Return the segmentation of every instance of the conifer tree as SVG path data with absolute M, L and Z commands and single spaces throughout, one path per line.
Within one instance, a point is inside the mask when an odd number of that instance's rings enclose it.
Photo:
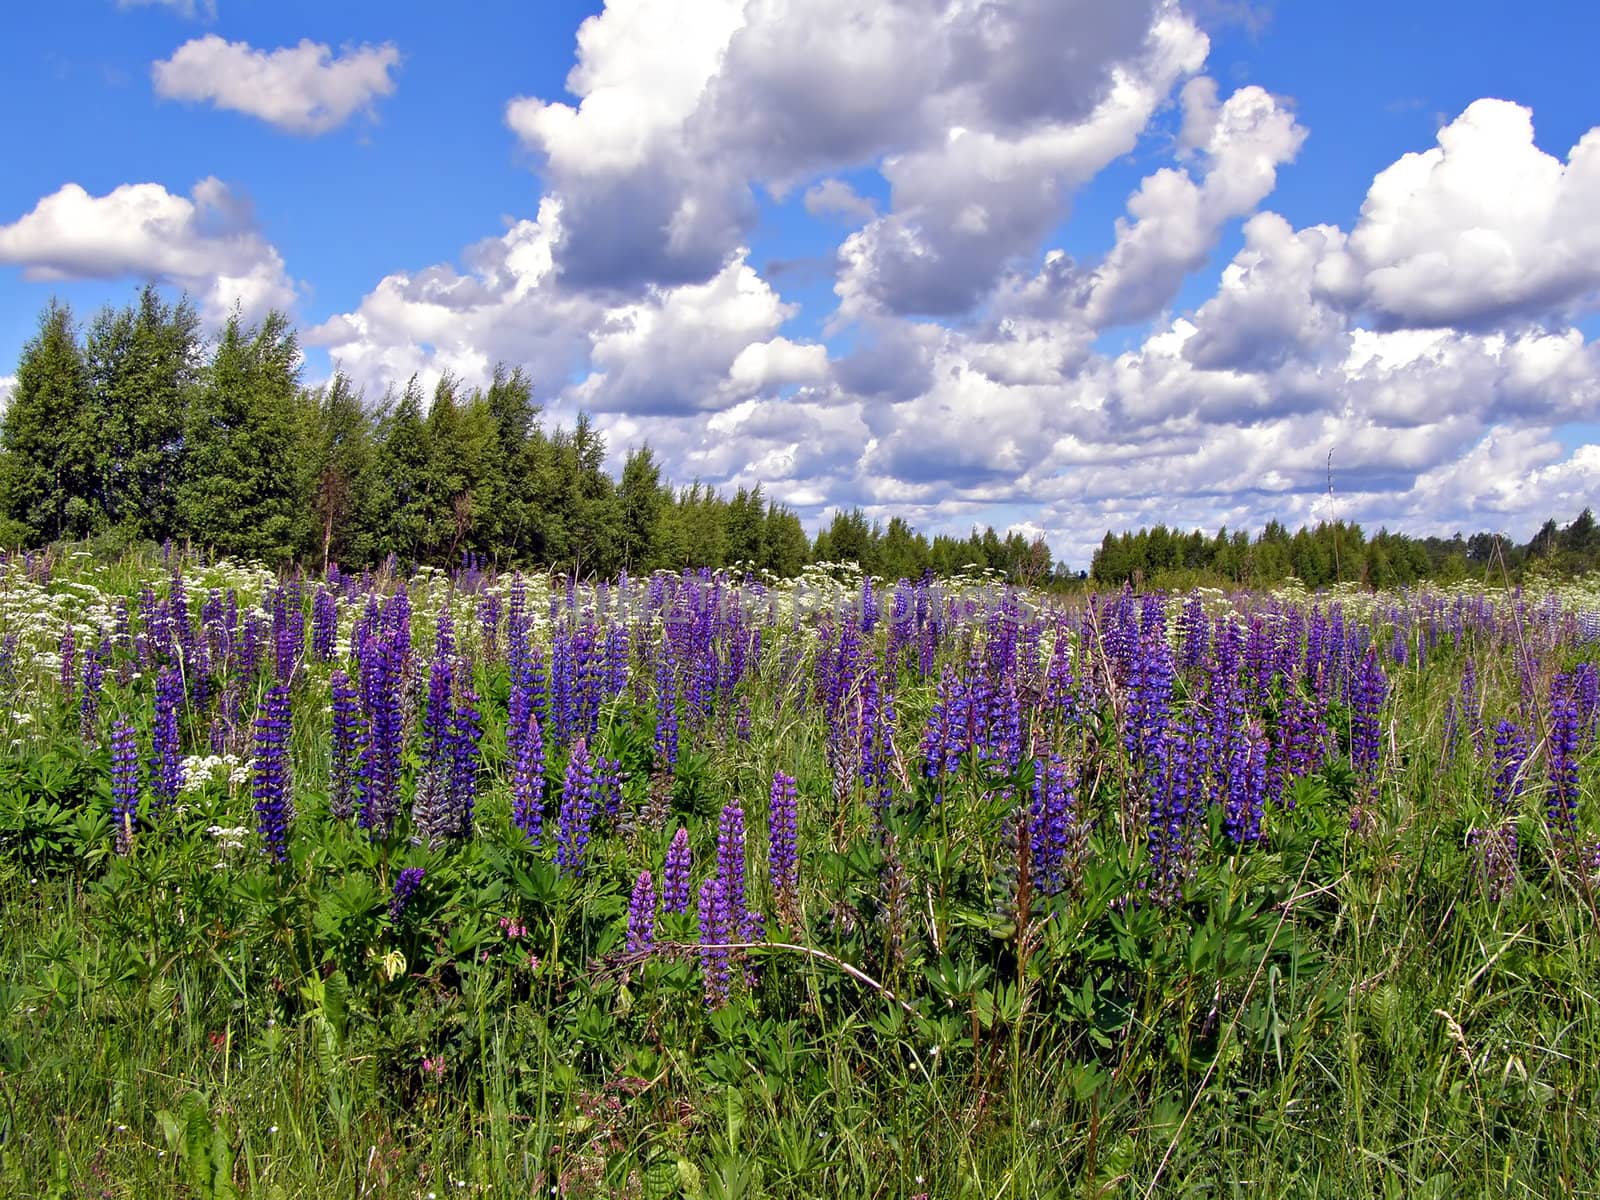
M 161 541 L 175 532 L 177 486 L 181 475 L 187 409 L 201 376 L 203 358 L 197 313 L 185 297 L 173 306 L 163 301 L 153 285 L 146 285 L 135 304 L 120 310 L 104 309 L 87 332 L 85 355 L 97 428 L 96 493 L 109 521 L 131 535 Z
M 308 512 L 304 490 L 306 441 L 295 419 L 299 354 L 295 335 L 282 313 L 270 312 L 260 326 L 244 329 L 237 311 L 227 321 L 187 416 L 183 478 L 177 494 L 178 521 L 185 535 L 200 544 L 273 564 L 290 560 L 302 540 Z
M 38 334 L 25 345 L 16 373 L 16 381 L 0 430 L 4 453 L 0 460 L 0 505 L 9 521 L 8 538 L 36 545 L 52 540 L 87 536 L 105 528 L 106 515 L 95 485 L 96 467 L 101 454 L 87 371 L 68 307 L 53 301 L 41 316 Z

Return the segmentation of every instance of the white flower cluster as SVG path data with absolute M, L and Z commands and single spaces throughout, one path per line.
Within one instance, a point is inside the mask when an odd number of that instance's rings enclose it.
M 221 870 L 227 868 L 226 855 L 241 849 L 250 833 L 250 826 L 229 827 L 220 825 L 211 825 L 207 831 L 217 842 L 219 852 L 224 856 L 214 864 L 214 869 Z
M 182 762 L 182 782 L 180 788 L 180 793 L 191 793 L 200 789 L 217 776 L 218 771 L 226 770 L 229 783 L 236 785 L 248 777 L 248 771 L 242 768 L 237 755 L 184 756 Z

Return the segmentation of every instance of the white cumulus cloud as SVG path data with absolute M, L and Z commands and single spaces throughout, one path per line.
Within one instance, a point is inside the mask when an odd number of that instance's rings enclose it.
M 1318 280 L 1331 296 L 1366 309 L 1386 324 L 1436 326 L 1486 323 L 1562 310 L 1592 309 L 1600 296 L 1600 128 L 1589 130 L 1562 162 L 1535 145 L 1531 110 L 1507 101 L 1483 98 L 1440 130 L 1435 148 L 1406 155 L 1375 177 L 1344 255 L 1327 259 Z
M 947 311 L 976 299 L 1009 257 L 1062 218 L 1073 190 L 1132 145 L 1176 81 L 1202 64 L 1208 42 L 1173 0 L 1133 0 L 1116 6 L 1085 0 L 1031 0 L 977 6 L 952 0 L 893 0 L 865 7 L 847 0 L 711 0 L 687 7 L 668 0 L 611 0 L 579 29 L 577 62 L 566 82 L 577 103 L 522 95 L 507 104 L 506 122 L 542 160 L 544 177 L 568 215 L 556 262 L 575 284 L 616 287 L 701 282 L 715 275 L 747 240 L 760 212 L 751 189 L 763 186 L 777 196 L 816 177 L 862 166 L 879 170 L 891 186 L 892 208 L 858 235 L 849 257 L 861 267 L 853 292 L 892 311 Z M 858 220 L 871 217 L 862 199 L 826 179 L 807 198 L 808 205 Z
M 261 234 L 248 201 L 214 177 L 197 182 L 189 197 L 174 194 L 158 183 L 124 184 L 97 198 L 74 182 L 39 200 L 32 210 L 10 224 L 0 225 L 0 262 L 22 267 L 26 278 L 40 280 L 134 276 L 173 284 L 195 294 L 210 319 L 217 320 L 237 303 L 247 317 L 292 305 L 296 292 L 278 252 Z
M 304 39 L 295 46 L 266 51 L 209 34 L 182 44 L 170 58 L 153 63 L 152 74 L 156 93 L 164 98 L 203 103 L 256 117 L 286 132 L 314 136 L 335 130 L 358 111 L 371 112 L 375 99 L 393 93 L 396 84 L 391 72 L 400 64 L 400 51 L 391 43 L 346 48 L 337 54 L 327 45 Z

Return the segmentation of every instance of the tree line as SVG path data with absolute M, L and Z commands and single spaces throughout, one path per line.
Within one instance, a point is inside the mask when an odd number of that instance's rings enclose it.
M 884 526 L 855 509 L 837 513 L 812 541 L 794 511 L 768 498 L 759 485 L 726 495 L 698 481 L 674 488 L 648 445 L 629 450 L 617 479 L 606 472 L 606 440 L 581 413 L 571 427 L 546 428 L 523 371 L 498 366 L 487 386 L 469 389 L 447 374 L 427 398 L 415 377 L 371 403 L 340 373 L 320 387 L 301 386 L 298 336 L 284 314 L 273 312 L 252 326 L 235 314 L 209 343 L 188 299 L 169 302 L 148 286 L 124 309 L 105 308 L 81 331 L 69 308 L 52 300 L 23 350 L 0 432 L 0 545 L 16 547 L 90 538 L 184 542 L 267 563 L 357 567 L 385 561 L 447 565 L 470 555 L 502 565 L 536 566 L 585 575 L 745 563 L 786 576 L 814 561 L 856 560 L 869 572 L 895 576 L 991 567 L 1020 582 L 1044 582 L 1055 569 L 1043 540 L 976 530 L 967 539 L 925 536 L 897 517 Z
M 1471 578 L 1520 581 L 1530 573 L 1572 575 L 1600 569 L 1600 532 L 1591 509 L 1586 508 L 1565 527 L 1551 519 L 1525 544 L 1517 544 L 1503 534 L 1482 532 L 1466 537 L 1414 537 L 1382 529 L 1369 538 L 1359 524 L 1334 521 L 1297 529 L 1292 535 L 1280 522 L 1270 521 L 1254 539 L 1247 532 L 1222 529 L 1210 537 L 1197 529 L 1186 534 L 1162 525 L 1119 534 L 1108 532 L 1091 560 L 1090 576 L 1098 583 L 1115 586 L 1131 582 L 1157 587 L 1184 587 L 1202 583 L 1270 587 L 1294 577 L 1313 589 L 1340 582 L 1357 582 L 1378 588 L 1404 586 L 1424 580 L 1449 583 Z

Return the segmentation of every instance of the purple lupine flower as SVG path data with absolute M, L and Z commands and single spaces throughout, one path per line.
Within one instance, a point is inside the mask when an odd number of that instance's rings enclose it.
M 723 885 L 717 877 L 705 879 L 700 889 L 698 911 L 701 948 L 700 952 L 706 1007 L 713 1009 L 720 1008 L 728 1002 L 730 981 L 730 952 L 725 946 L 731 939 L 733 923 Z
M 113 725 L 111 750 L 112 764 L 112 815 L 115 828 L 117 853 L 125 855 L 131 851 L 135 824 L 137 820 L 139 762 L 134 730 L 125 720 L 119 719 Z
M 271 860 L 280 863 L 286 861 L 288 828 L 294 814 L 289 784 L 288 746 L 291 718 L 288 686 L 277 684 L 270 688 L 264 698 L 255 723 L 255 758 L 253 791 L 258 828 Z
M 608 698 L 618 696 L 627 686 L 630 649 L 628 631 L 625 625 L 619 623 L 607 629 L 604 640 L 604 685 L 602 694 Z
M 456 638 L 455 640 L 452 612 L 447 602 L 439 610 L 436 617 L 435 628 L 434 659 L 452 659 L 456 653 Z
M 1174 672 L 1171 651 L 1161 630 L 1155 626 L 1151 633 L 1141 633 L 1128 668 L 1124 737 L 1125 748 L 1135 765 L 1143 766 L 1162 743 L 1170 717 Z
M 1196 593 L 1191 595 L 1185 603 L 1179 618 L 1179 637 L 1180 649 L 1177 665 L 1180 671 L 1190 672 L 1199 667 L 1205 655 L 1210 626 L 1200 594 Z
M 424 762 L 442 774 L 447 768 L 451 750 L 453 668 L 448 656 L 436 654 L 429 667 L 426 704 L 422 720 L 423 752 Z
M 1558 695 L 1552 700 L 1547 760 L 1547 775 L 1546 824 L 1553 838 L 1564 844 L 1575 843 L 1579 792 L 1578 748 L 1580 735 L 1577 705 L 1569 695 Z M 1555 683 L 1564 690 L 1567 679 L 1561 675 Z
M 649 952 L 653 944 L 655 920 L 655 898 L 651 871 L 643 870 L 638 876 L 631 894 L 627 922 L 626 948 L 629 954 L 643 954 Z
M 870 669 L 862 674 L 859 687 L 860 700 L 853 740 L 859 747 L 859 779 L 874 810 L 879 808 L 879 791 L 887 785 L 890 764 L 883 755 L 882 698 L 878 673 Z
M 278 680 L 286 683 L 292 680 L 303 650 L 305 617 L 301 601 L 302 593 L 298 578 L 276 588 L 272 603 L 272 629 L 275 675 Z
M 239 662 L 242 676 L 247 679 L 254 677 L 260 669 L 265 635 L 265 626 L 259 614 L 253 611 L 245 613 L 240 644 Z
M 157 680 L 150 778 L 152 807 L 159 810 L 174 803 L 181 785 L 181 759 L 179 749 L 178 711 L 182 696 L 182 678 L 175 667 L 165 667 L 160 671 Z
M 1147 777 L 1151 780 L 1150 815 L 1147 837 L 1151 864 L 1150 894 L 1157 903 L 1170 904 L 1180 900 L 1191 870 L 1194 850 L 1194 833 L 1205 810 L 1203 787 L 1203 763 L 1207 753 L 1202 743 L 1206 736 L 1199 723 L 1185 716 L 1149 748 Z
M 1580 738 L 1579 753 L 1584 754 L 1595 744 L 1597 733 L 1597 724 L 1600 720 L 1600 666 L 1592 662 L 1585 662 L 1577 665 L 1570 674 L 1570 686 L 1577 713 L 1577 719 Z
M 448 790 L 452 832 L 457 836 L 470 837 L 472 833 L 480 754 L 481 718 L 477 708 L 477 696 L 470 686 L 463 684 L 451 712 Z
M 1009 775 L 1017 769 L 1022 757 L 1022 726 L 1020 698 L 1016 686 L 1017 676 L 1013 670 L 999 676 L 1001 684 L 988 690 L 989 708 L 984 725 L 986 735 L 979 746 L 979 758 L 995 765 L 1001 773 Z
M 798 880 L 797 847 L 797 790 L 795 777 L 778 770 L 774 774 L 769 800 L 769 878 L 780 909 L 791 910 L 795 903 Z
M 404 719 L 404 674 L 410 640 L 408 612 L 403 603 L 403 591 L 385 609 L 384 622 L 367 637 L 360 649 L 362 702 L 368 728 L 362 756 L 359 823 L 377 839 L 391 836 L 399 811 L 399 785 Z
M 542 734 L 536 713 L 529 707 L 522 736 L 517 741 L 512 787 L 513 801 L 512 819 L 517 828 L 521 830 L 532 846 L 539 847 L 543 815 L 545 758 Z
M 1271 689 L 1277 665 L 1273 631 L 1259 613 L 1250 617 L 1243 655 L 1243 666 L 1248 685 L 1248 696 L 1250 705 L 1258 707 L 1264 703 Z
M 192 626 L 190 622 L 185 585 L 180 569 L 174 564 L 167 602 L 169 617 L 177 649 L 187 673 L 194 674 L 189 668 L 195 658 L 196 645 Z
M 1259 840 L 1267 792 L 1267 740 L 1258 723 L 1250 721 L 1233 742 L 1227 761 L 1227 785 L 1224 810 L 1224 827 L 1228 837 L 1237 845 Z
M 1513 814 L 1526 783 L 1526 762 L 1529 751 L 1528 739 L 1524 731 L 1511 721 L 1503 719 L 1496 725 L 1491 764 L 1491 806 L 1505 818 Z
M 83 664 L 83 675 L 80 696 L 80 737 L 84 744 L 91 746 L 98 743 L 98 728 L 99 706 L 106 664 L 110 657 L 110 641 L 103 638 L 98 647 L 85 656 Z
M 513 682 L 525 680 L 528 662 L 530 624 L 527 609 L 526 585 L 520 573 L 512 575 L 510 584 L 506 618 L 507 638 L 507 663 L 509 675 Z
M 565 776 L 559 818 L 556 861 L 565 873 L 580 877 L 584 866 L 594 812 L 594 783 L 585 739 L 580 737 L 572 746 Z
M 337 637 L 338 609 L 337 597 L 327 588 L 319 585 L 313 601 L 313 616 L 312 647 L 314 658 L 324 663 L 333 657 Z
M 395 879 L 388 911 L 391 923 L 396 923 L 400 920 L 412 899 L 420 889 L 425 876 L 425 867 L 409 867 L 401 870 Z
M 921 747 L 925 763 L 925 774 L 935 782 L 935 803 L 943 801 L 945 781 L 959 769 L 961 757 L 971 748 L 970 719 L 972 704 L 966 682 L 948 662 L 941 676 Z
M 1350 699 L 1350 737 L 1352 765 L 1357 775 L 1370 788 L 1375 786 L 1381 746 L 1379 714 L 1385 700 L 1387 680 L 1375 649 L 1369 649 L 1352 684 Z
M 681 826 L 675 832 L 666 855 L 663 873 L 663 906 L 666 912 L 677 913 L 687 912 L 690 904 L 690 886 L 691 854 L 687 830 Z
M 1059 714 L 1068 724 L 1075 719 L 1075 682 L 1071 656 L 1071 638 L 1064 621 L 1058 621 L 1053 645 L 1046 673 L 1042 705 L 1048 714 Z
M 1066 767 L 1059 755 L 1052 754 L 1048 761 L 1035 758 L 1029 828 L 1030 848 L 1033 876 L 1041 892 L 1054 896 L 1067 886 L 1068 853 L 1076 820 L 1075 797 Z
M 331 672 L 332 717 L 329 800 L 330 813 L 335 819 L 348 820 L 354 812 L 355 793 L 364 738 L 364 731 L 356 690 L 343 669 L 336 668 Z

